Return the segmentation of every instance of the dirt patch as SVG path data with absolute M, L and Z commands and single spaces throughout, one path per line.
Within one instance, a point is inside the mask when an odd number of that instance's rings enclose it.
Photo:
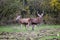
M 13 33 L 5 32 L 0 32 L 0 40 L 39 40 L 39 39 L 44 37 L 47 36 L 56 36 L 56 37 L 60 36 L 60 29 L 42 29 L 44 30 L 40 30 L 36 32 L 34 31 L 22 32 L 11 32 Z M 60 40 L 59 38 L 55 38 L 49 39 L 48 38 L 45 40 Z

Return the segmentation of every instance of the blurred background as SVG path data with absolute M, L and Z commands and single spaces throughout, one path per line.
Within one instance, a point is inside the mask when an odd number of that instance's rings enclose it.
M 60 24 L 60 0 L 0 0 L 0 25 L 4 25 L 13 24 L 17 23 L 15 21 L 15 19 L 17 15 L 21 15 L 23 19 L 24 18 L 28 18 L 27 17 L 33 18 L 31 17 L 37 17 L 37 10 L 40 15 L 44 10 L 44 15 L 43 20 L 44 18 L 44 24 Z

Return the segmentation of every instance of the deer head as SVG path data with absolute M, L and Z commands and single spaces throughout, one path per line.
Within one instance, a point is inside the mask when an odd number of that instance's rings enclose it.
M 17 20 L 19 20 L 21 17 L 19 14 L 16 19 Z

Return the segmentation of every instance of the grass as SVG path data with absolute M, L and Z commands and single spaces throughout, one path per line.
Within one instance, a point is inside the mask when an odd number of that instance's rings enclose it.
M 20 25 L 9 25 L 5 26 L 0 26 L 0 32 L 26 32 L 27 31 L 25 27 L 23 26 L 24 27 L 20 27 Z M 34 31 L 36 31 L 44 29 L 51 29 L 56 28 L 60 28 L 60 25 L 39 25 L 41 26 L 36 26 L 34 29 Z M 32 26 L 30 26 L 29 30 L 32 30 Z
M 4 26 L 0 26 L 0 32 L 24 32 L 28 33 L 28 29 L 27 31 L 24 26 L 20 27 L 20 25 L 8 25 Z M 60 25 L 39 25 L 41 26 L 37 26 L 33 29 L 35 30 L 31 32 L 36 32 L 34 33 L 38 34 L 36 33 L 40 30 L 49 29 L 59 29 L 60 27 Z M 41 38 L 38 37 L 33 40 L 48 40 L 46 39 L 50 40 L 48 39 L 58 38 L 59 40 L 60 36 L 60 35 L 58 36 L 44 36 Z M 60 32 L 49 32 L 53 34 L 53 33 L 57 33 L 60 34 Z M 31 25 L 29 29 L 31 31 L 32 29 Z M 23 37 L 22 36 L 22 38 L 23 38 Z M 24 38 L 25 40 L 25 37 Z

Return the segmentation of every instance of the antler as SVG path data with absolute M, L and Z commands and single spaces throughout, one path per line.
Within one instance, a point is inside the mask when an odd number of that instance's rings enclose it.
M 44 14 L 44 10 L 41 15 L 42 17 Z
M 37 10 L 37 15 L 40 17 L 41 16 L 38 12 Z

